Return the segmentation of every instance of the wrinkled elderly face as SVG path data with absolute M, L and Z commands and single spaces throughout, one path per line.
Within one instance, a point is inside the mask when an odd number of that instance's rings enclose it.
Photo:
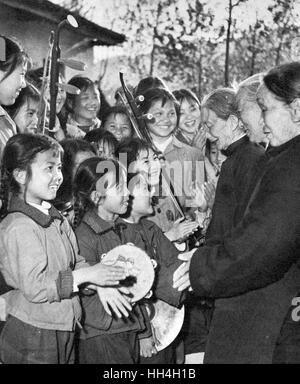
M 232 142 L 232 129 L 229 120 L 224 120 L 218 117 L 215 112 L 210 109 L 203 107 L 201 113 L 203 127 L 208 130 L 211 135 L 216 139 L 216 144 L 219 150 L 223 150 L 227 148 Z
M 270 142 L 271 146 L 279 146 L 285 143 L 293 138 L 299 134 L 299 129 L 297 125 L 293 122 L 292 117 L 292 110 L 291 106 L 280 100 L 276 96 L 276 95 L 269 91 L 267 87 L 263 83 L 259 89 L 257 95 L 257 101 L 261 109 L 265 126 L 264 127 L 264 132 L 266 136 Z
M 240 104 L 239 107 L 240 118 L 242 121 L 246 132 L 251 142 L 260 143 L 266 141 L 266 137 L 263 130 L 264 128 L 264 123 L 261 110 L 259 106 L 256 101 L 243 100 Z

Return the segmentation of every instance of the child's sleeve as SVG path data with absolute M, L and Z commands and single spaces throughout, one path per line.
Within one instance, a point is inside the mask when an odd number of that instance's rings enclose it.
M 74 269 L 76 270 L 77 269 L 84 268 L 89 266 L 89 264 L 84 257 L 80 254 L 79 247 L 76 236 L 73 230 L 67 220 L 64 217 L 64 221 L 63 225 L 65 225 L 67 235 L 72 245 L 74 251 L 75 257 L 75 265 Z
M 21 291 L 28 301 L 36 303 L 61 301 L 61 299 L 59 295 L 56 282 L 59 272 L 57 271 L 49 273 L 48 258 L 40 237 L 35 228 L 22 220 L 16 219 L 13 226 L 7 230 L 6 236 L 4 243 L 6 256 L 2 271 L 7 284 Z
M 185 293 L 173 288 L 173 274 L 182 263 L 178 258 L 178 251 L 175 246 L 171 243 L 159 228 L 155 225 L 155 234 L 154 238 L 156 243 L 157 257 L 158 266 L 156 272 L 156 277 L 154 286 L 153 291 L 156 297 L 166 302 L 171 305 L 178 307 L 183 301 L 185 297 Z

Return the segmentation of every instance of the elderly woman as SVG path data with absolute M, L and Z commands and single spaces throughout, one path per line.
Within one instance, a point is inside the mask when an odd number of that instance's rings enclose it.
M 214 204 L 212 210 L 211 220 L 206 233 L 206 244 L 210 244 L 223 239 L 227 231 L 230 231 L 241 218 L 244 211 L 248 195 L 248 191 L 255 178 L 258 164 L 265 155 L 263 149 L 251 142 L 245 133 L 239 115 L 236 104 L 236 95 L 233 89 L 227 88 L 216 89 L 205 97 L 202 103 L 202 124 L 215 140 L 218 150 L 226 153 L 227 159 L 223 162 L 217 186 Z M 184 330 L 187 355 L 185 361 L 196 363 L 200 361 L 201 357 L 200 353 L 203 353 L 207 337 L 212 313 L 213 301 L 207 300 L 201 304 L 198 299 L 193 298 L 186 318 Z
M 265 125 L 264 131 L 272 147 L 268 154 L 270 158 L 266 167 L 262 168 L 260 178 L 251 197 L 245 214 L 241 222 L 218 243 L 206 246 L 196 251 L 191 259 L 190 270 L 191 285 L 197 295 L 216 299 L 215 306 L 205 357 L 205 363 L 299 363 L 300 355 L 298 312 L 300 285 L 300 271 L 297 265 L 300 253 L 300 83 L 300 62 L 275 67 L 265 76 L 257 94 L 258 103 L 262 111 Z M 178 279 L 175 286 L 181 283 Z
M 245 130 L 251 142 L 259 144 L 263 144 L 264 147 L 268 142 L 263 130 L 264 124 L 262 116 L 262 112 L 257 102 L 256 95 L 258 89 L 261 84 L 261 74 L 257 74 L 246 79 L 239 84 L 236 97 L 237 101 L 237 106 L 239 113 L 241 119 L 244 125 Z

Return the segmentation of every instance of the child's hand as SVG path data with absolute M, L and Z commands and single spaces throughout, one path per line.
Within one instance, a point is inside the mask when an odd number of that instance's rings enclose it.
M 194 221 L 184 220 L 182 217 L 174 222 L 172 228 L 167 232 L 165 234 L 171 242 L 172 241 L 181 241 L 183 240 L 196 231 L 198 227 L 198 223 Z
M 207 135 L 205 129 L 201 128 L 200 128 L 194 138 L 191 145 L 199 149 L 200 149 L 200 151 L 204 153 L 207 137 Z
M 156 350 L 154 341 L 152 335 L 151 337 L 142 339 L 139 340 L 140 348 L 140 356 L 145 357 L 153 357 L 151 356 L 157 354 L 157 350 Z
M 101 286 L 111 286 L 118 285 L 120 280 L 122 280 L 126 278 L 126 273 L 124 268 L 119 266 L 110 266 L 103 263 L 97 263 L 97 264 L 89 268 L 90 270 L 90 277 L 88 281 L 91 283 Z
M 129 313 L 132 309 L 128 298 L 121 294 L 117 288 L 101 287 L 97 287 L 97 291 L 99 298 L 102 303 L 105 310 L 111 317 L 112 315 L 111 309 L 115 313 L 118 318 L 122 318 L 122 316 L 128 317 Z

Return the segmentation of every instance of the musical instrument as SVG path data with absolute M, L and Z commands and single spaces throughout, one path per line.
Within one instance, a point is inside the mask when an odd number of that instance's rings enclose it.
M 56 118 L 56 105 L 58 89 L 61 89 L 68 93 L 77 95 L 80 94 L 80 90 L 76 87 L 68 84 L 59 83 L 59 65 L 62 64 L 77 71 L 81 71 L 85 70 L 86 66 L 85 64 L 77 60 L 61 58 L 61 52 L 59 44 L 60 30 L 64 25 L 68 24 L 75 28 L 78 27 L 77 21 L 72 15 L 68 15 L 66 19 L 62 20 L 58 25 L 56 30 L 51 32 L 49 40 L 49 46 L 44 66 L 41 92 L 41 96 L 39 108 L 39 113 L 38 126 L 40 131 L 44 134 L 46 129 L 50 132 L 55 132 Z M 49 106 L 50 108 L 49 121 L 47 127 L 47 113 Z M 48 88 L 50 92 L 50 103 L 48 102 L 47 95 Z
M 185 309 L 183 305 L 180 309 L 179 309 L 159 299 L 154 299 L 156 300 L 147 301 L 146 306 L 147 311 L 149 314 L 151 324 L 152 334 L 156 349 L 160 351 L 164 349 L 172 343 L 179 333 L 182 327 L 184 320 Z
M 125 287 L 129 290 L 132 302 L 137 302 L 143 299 L 151 299 L 143 301 L 149 316 L 151 325 L 152 333 L 156 348 L 159 351 L 167 347 L 177 336 L 182 326 L 184 318 L 184 306 L 180 309 L 170 305 L 161 300 L 153 298 L 151 289 L 154 282 L 155 274 L 155 269 L 157 265 L 156 261 L 148 256 L 146 252 L 131 243 L 118 246 L 109 251 L 108 253 L 101 255 L 101 262 L 107 265 L 112 265 L 124 267 L 127 276 L 125 280 L 121 281 L 119 287 Z
M 142 114 L 139 108 L 137 103 L 143 101 L 144 99 L 142 95 L 139 96 L 135 99 L 125 83 L 124 79 L 124 75 L 121 71 L 119 74 L 120 80 L 124 94 L 124 96 L 119 92 L 118 94 L 129 114 L 130 119 L 135 132 L 138 138 L 145 140 L 150 144 L 153 149 L 158 155 L 158 157 L 162 155 L 160 152 L 155 146 L 146 124 L 146 120 L 150 122 L 155 118 L 150 114 Z M 168 176 L 165 168 L 162 167 L 162 179 L 163 187 L 165 190 L 166 195 L 170 197 L 174 206 L 178 213 L 180 218 L 185 219 L 185 216 L 179 202 L 173 192 L 173 187 L 171 181 Z M 186 250 L 187 246 L 186 242 L 180 243 L 176 242 L 175 244 L 177 248 L 180 252 L 184 252 Z
M 120 282 L 120 286 L 128 289 L 130 293 L 132 302 L 137 302 L 145 297 L 148 298 L 153 294 L 151 290 L 155 276 L 154 268 L 155 269 L 157 265 L 156 261 L 150 258 L 145 251 L 128 242 L 127 244 L 118 246 L 109 251 L 108 253 L 101 255 L 101 262 L 107 265 L 112 265 L 124 267 L 127 276 L 126 279 Z

